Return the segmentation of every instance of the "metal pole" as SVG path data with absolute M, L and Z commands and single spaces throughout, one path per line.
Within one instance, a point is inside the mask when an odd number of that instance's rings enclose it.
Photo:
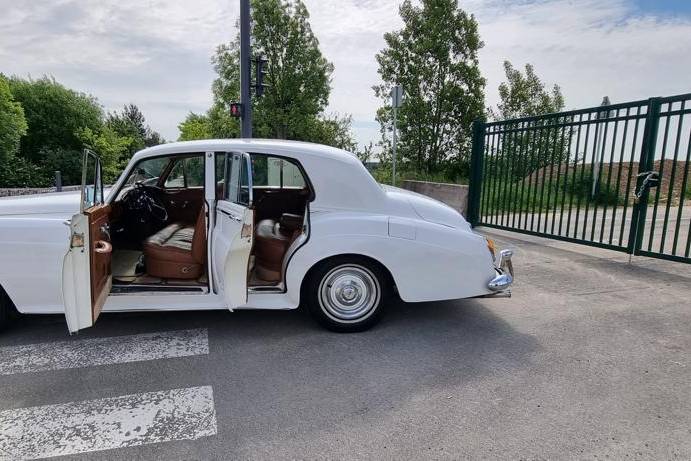
M 397 127 L 396 129 L 397 121 L 397 108 L 394 104 L 393 111 L 393 132 L 392 155 L 392 185 L 395 186 L 396 184 L 396 156 L 397 134 Z
M 473 122 L 473 132 L 471 158 L 471 173 L 468 198 L 468 206 L 466 215 L 469 222 L 474 228 L 478 225 L 480 217 L 480 206 L 483 176 L 482 178 L 486 130 L 485 119 L 478 119 Z
M 56 172 L 55 170 L 55 184 L 56 192 L 62 192 L 62 180 L 61 171 L 57 170 Z
M 250 0 L 240 0 L 240 66 L 241 102 L 242 106 L 241 129 L 241 138 L 252 138 L 252 114 L 251 95 L 250 91 L 251 81 L 250 40 Z

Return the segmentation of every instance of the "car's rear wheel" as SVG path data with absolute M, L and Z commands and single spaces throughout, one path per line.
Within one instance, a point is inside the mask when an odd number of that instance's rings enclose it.
M 363 331 L 373 326 L 380 320 L 389 295 L 390 288 L 387 275 L 380 266 L 364 258 L 354 257 L 336 257 L 321 263 L 311 275 L 307 284 L 305 296 L 311 314 L 321 324 L 332 331 L 345 332 Z

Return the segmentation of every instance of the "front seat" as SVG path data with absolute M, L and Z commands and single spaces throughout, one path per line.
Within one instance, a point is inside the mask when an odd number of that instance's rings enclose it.
M 147 239 L 144 245 L 144 251 L 147 273 L 152 276 L 168 279 L 197 279 L 203 274 L 206 255 L 206 231 L 205 210 L 203 205 L 194 227 L 177 223 L 171 224 Z

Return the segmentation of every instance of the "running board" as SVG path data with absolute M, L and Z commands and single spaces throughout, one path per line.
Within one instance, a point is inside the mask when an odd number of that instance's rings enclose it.
M 183 286 L 166 286 L 136 285 L 134 286 L 130 285 L 124 286 L 114 285 L 111 290 L 110 294 L 113 295 L 136 294 L 147 293 L 179 293 L 195 294 L 206 293 L 208 292 L 205 287 Z

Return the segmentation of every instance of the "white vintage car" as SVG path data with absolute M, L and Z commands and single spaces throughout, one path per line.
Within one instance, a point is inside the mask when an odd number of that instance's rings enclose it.
M 331 330 L 361 331 L 377 323 L 390 297 L 397 293 L 403 301 L 416 302 L 486 296 L 507 296 L 513 279 L 510 250 L 495 254 L 494 243 L 473 232 L 462 216 L 450 207 L 425 196 L 378 184 L 355 156 L 339 149 L 307 143 L 264 140 L 212 140 L 165 144 L 138 152 L 115 184 L 104 194 L 98 157 L 85 153 L 82 192 L 0 199 L 0 324 L 14 311 L 32 314 L 64 313 L 70 333 L 93 326 L 101 311 L 237 309 L 296 309 L 302 301 L 318 321 Z

